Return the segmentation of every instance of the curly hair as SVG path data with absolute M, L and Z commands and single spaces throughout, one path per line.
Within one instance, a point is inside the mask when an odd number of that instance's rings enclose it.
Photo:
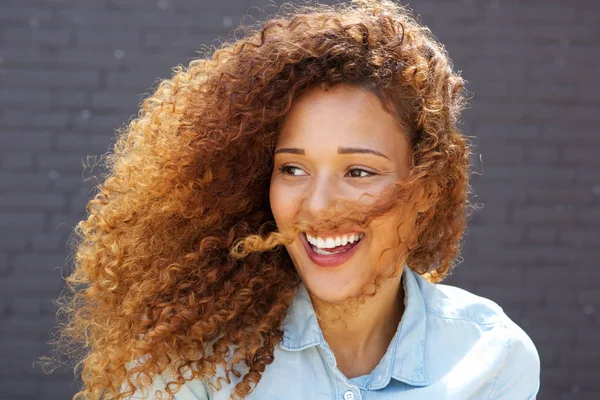
M 281 327 L 300 280 L 275 228 L 268 197 L 275 143 L 286 114 L 298 97 L 313 85 L 351 84 L 374 92 L 408 131 L 413 152 L 411 179 L 423 183 L 433 206 L 417 218 L 418 239 L 407 260 L 407 265 L 433 282 L 439 282 L 456 266 L 469 209 L 469 140 L 458 129 L 460 115 L 466 103 L 465 82 L 454 69 L 446 51 L 427 28 L 418 23 L 410 9 L 386 0 L 333 5 L 311 4 L 281 6 L 273 17 L 251 26 L 242 26 L 243 38 L 222 45 L 211 54 L 174 68 L 172 78 L 162 80 L 152 94 L 142 102 L 137 117 L 119 130 L 113 151 L 105 156 L 106 173 L 87 207 L 87 216 L 75 227 L 74 269 L 66 279 L 67 287 L 58 299 L 59 316 L 65 316 L 53 344 L 77 363 L 83 385 L 74 398 L 121 399 L 131 395 L 143 383 L 172 364 L 179 375 L 164 388 L 170 397 L 189 379 L 213 379 L 219 367 L 226 373 L 215 382 L 241 376 L 235 366 L 243 362 L 247 371 L 232 391 L 232 397 L 244 398 L 259 381 L 283 335 Z M 47 369 L 57 361 L 45 357 Z

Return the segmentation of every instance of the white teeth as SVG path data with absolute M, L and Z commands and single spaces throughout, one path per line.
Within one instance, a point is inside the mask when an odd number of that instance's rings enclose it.
M 353 243 L 357 242 L 365 236 L 363 232 L 359 234 L 351 234 L 342 236 L 332 237 L 323 238 L 319 237 L 316 238 L 308 234 L 306 234 L 307 239 L 309 243 L 318 248 L 323 249 L 333 248 L 337 246 L 345 245 L 349 243 Z
M 326 247 L 325 245 L 325 241 L 321 238 L 317 238 L 317 241 L 316 246 L 320 248 L 324 248 Z

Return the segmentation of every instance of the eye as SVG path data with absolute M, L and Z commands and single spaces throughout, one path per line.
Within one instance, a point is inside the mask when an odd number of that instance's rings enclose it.
M 278 168 L 280 172 L 286 175 L 299 176 L 303 175 L 302 174 L 302 169 L 298 167 L 291 165 L 283 165 Z
M 376 174 L 361 168 L 353 168 L 348 171 L 348 175 L 351 177 L 356 178 L 362 178 L 374 175 Z

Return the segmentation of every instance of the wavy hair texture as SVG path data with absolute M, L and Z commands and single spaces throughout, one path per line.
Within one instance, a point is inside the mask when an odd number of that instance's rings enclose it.
M 334 5 L 308 4 L 294 6 L 285 3 L 271 19 L 239 28 L 244 37 L 223 44 L 211 54 L 174 68 L 172 77 L 161 81 L 155 91 L 142 102 L 137 117 L 119 131 L 112 153 L 105 155 L 106 173 L 93 199 L 88 202 L 86 218 L 77 224 L 73 272 L 66 278 L 67 288 L 58 299 L 60 317 L 64 317 L 54 344 L 74 361 L 84 383 L 74 399 L 124 399 L 171 364 L 179 374 L 165 389 L 170 399 L 188 379 L 213 380 L 216 388 L 233 376 L 241 378 L 232 391 L 233 398 L 242 398 L 252 391 L 267 366 L 273 361 L 274 348 L 282 337 L 281 325 L 300 280 L 282 244 L 286 238 L 276 230 L 268 196 L 275 143 L 286 114 L 296 99 L 312 85 L 350 84 L 374 92 L 408 132 L 413 151 L 412 181 L 422 184 L 433 206 L 417 217 L 416 238 L 407 259 L 408 266 L 434 282 L 441 281 L 456 265 L 469 208 L 469 141 L 457 128 L 465 102 L 464 80 L 456 73 L 444 48 L 425 27 L 418 23 L 410 10 L 391 1 L 362 1 Z M 46 357 L 45 368 L 51 368 L 57 360 Z M 243 363 L 247 372 L 242 375 L 234 366 Z M 397 202 L 402 193 L 392 191 L 390 197 Z M 214 379 L 219 368 L 225 373 Z

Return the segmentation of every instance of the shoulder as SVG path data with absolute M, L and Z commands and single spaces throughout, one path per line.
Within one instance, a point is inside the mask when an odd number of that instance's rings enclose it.
M 507 346 L 508 350 L 502 367 L 498 372 L 493 383 L 492 392 L 489 398 L 490 400 L 511 399 L 535 399 L 540 387 L 540 362 L 539 355 L 534 344 L 527 334 L 519 327 L 512 322 L 513 326 L 508 329 Z
M 488 365 L 493 365 L 490 376 L 492 385 L 490 399 L 534 399 L 539 389 L 540 375 L 540 361 L 538 352 L 533 342 L 524 330 L 508 317 L 500 306 L 491 300 L 459 288 L 443 284 L 433 284 L 418 275 L 417 280 L 422 292 L 428 323 L 428 334 L 430 339 L 443 341 L 447 340 L 454 341 L 454 346 L 472 349 L 478 348 L 479 360 L 489 357 Z M 461 340 L 462 344 L 456 343 Z
M 466 290 L 456 287 L 444 284 L 435 284 L 431 283 L 421 276 L 417 275 L 417 279 L 425 304 L 425 310 L 428 315 L 449 319 L 455 319 L 467 321 L 477 324 L 495 324 L 505 322 L 507 317 L 503 310 L 498 304 L 491 300 L 481 296 L 476 295 Z

